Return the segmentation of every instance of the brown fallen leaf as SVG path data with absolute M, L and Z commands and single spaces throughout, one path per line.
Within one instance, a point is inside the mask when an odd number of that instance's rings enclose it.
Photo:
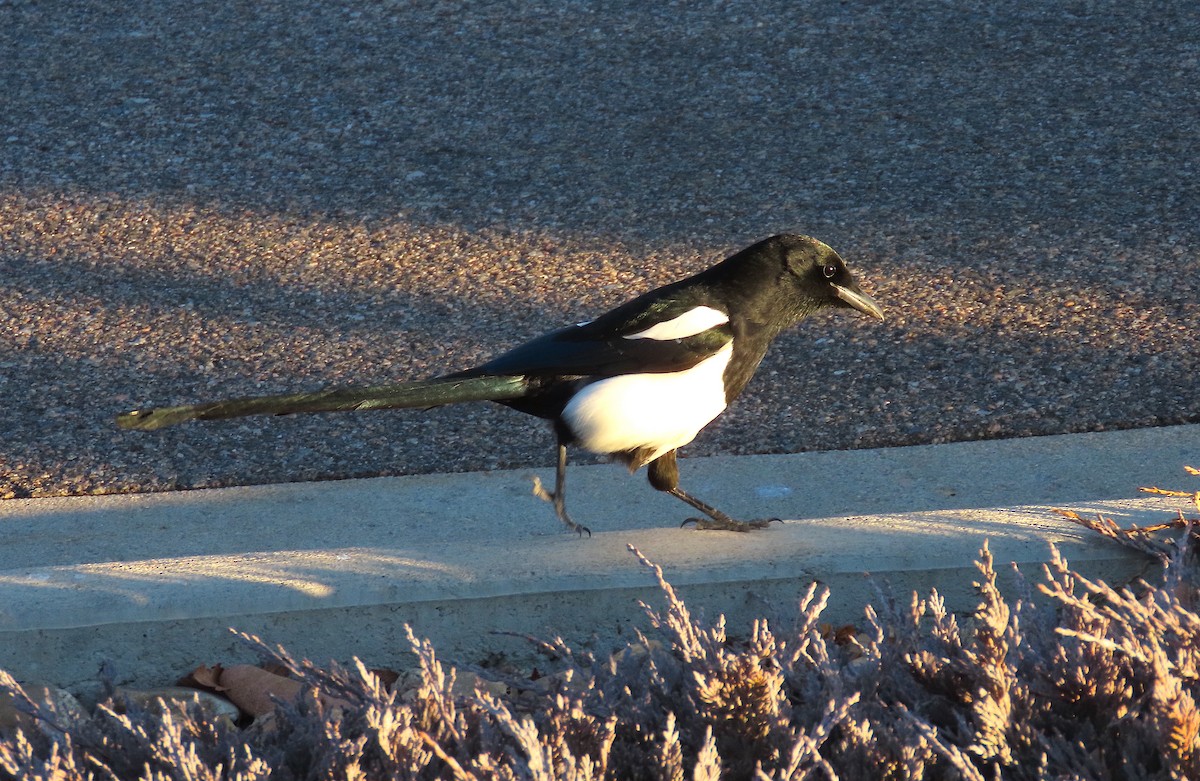
M 222 670 L 218 682 L 225 695 L 244 712 L 256 718 L 273 711 L 275 700 L 295 701 L 304 687 L 300 682 L 268 671 L 252 665 L 236 665 Z M 348 707 L 349 703 L 342 699 L 319 695 L 320 701 L 327 707 Z
M 382 684 L 384 688 L 390 690 L 391 688 L 401 676 L 400 672 L 387 668 L 373 668 L 369 671 L 378 678 Z
M 218 664 L 211 667 L 201 665 L 177 681 L 176 685 L 217 693 L 224 691 L 219 682 L 220 676 L 223 671 L 222 665 Z
M 277 675 L 252 665 L 235 665 L 221 671 L 218 681 L 226 696 L 244 712 L 255 717 L 261 716 L 274 710 L 274 699 L 292 701 L 298 696 L 302 686 L 300 682 Z

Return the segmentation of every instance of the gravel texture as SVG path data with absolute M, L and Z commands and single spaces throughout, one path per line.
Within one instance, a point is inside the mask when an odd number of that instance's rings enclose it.
M 552 438 L 539 422 L 493 405 L 193 424 L 150 434 L 117 431 L 111 416 L 133 406 L 418 377 L 468 366 L 551 327 L 588 318 L 633 294 L 692 272 L 765 235 L 785 231 L 809 232 L 837 248 L 890 315 L 884 324 L 842 313 L 815 318 L 778 341 L 745 397 L 686 450 L 692 455 L 882 446 L 1200 422 L 1200 235 L 1200 17 L 1192 2 L 701 2 L 140 2 L 0 0 L 0 497 L 29 497 L 552 464 Z

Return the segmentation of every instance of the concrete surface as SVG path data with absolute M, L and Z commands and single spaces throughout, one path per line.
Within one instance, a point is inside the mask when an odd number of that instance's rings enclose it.
M 834 589 L 828 620 L 853 623 L 875 592 L 864 571 L 888 580 L 899 594 L 937 587 L 956 611 L 973 607 L 974 556 L 986 538 L 1000 566 L 1015 561 L 1032 580 L 1054 542 L 1081 573 L 1117 582 L 1148 572 L 1146 562 L 1052 514 L 1051 505 L 1107 513 L 1123 524 L 1159 521 L 1181 505 L 1176 501 L 1137 493 L 1138 486 L 1187 487 L 1182 465 L 1200 463 L 1200 425 L 874 450 L 684 460 L 684 486 L 740 517 L 782 516 L 792 520 L 756 534 L 714 533 L 675 528 L 688 509 L 613 465 L 573 467 L 568 482 L 569 507 L 595 534 L 586 540 L 561 532 L 549 507 L 533 498 L 527 472 L 445 474 L 153 494 L 0 501 L 0 665 L 20 679 L 49 681 L 78 689 L 93 685 L 101 661 L 112 661 L 119 681 L 165 683 L 197 665 L 245 659 L 249 655 L 227 628 L 249 631 L 318 661 L 358 656 L 374 665 L 406 665 L 402 623 L 433 639 L 445 658 L 478 661 L 490 654 L 529 655 L 525 642 L 489 633 L 490 629 L 553 635 L 603 648 L 621 640 L 642 617 L 636 599 L 658 604 L 651 575 L 626 549 L 632 543 L 658 564 L 696 610 L 727 613 L 734 631 L 758 615 L 787 621 L 799 594 L 815 579 Z

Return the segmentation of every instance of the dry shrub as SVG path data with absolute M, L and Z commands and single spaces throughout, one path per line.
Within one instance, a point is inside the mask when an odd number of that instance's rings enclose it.
M 0 777 L 25 781 L 89 779 L 270 779 L 277 781 L 368 779 L 642 779 L 660 781 L 691 779 L 1177 779 L 1200 778 L 1198 683 L 1200 676 L 1200 616 L 1195 612 L 1197 575 L 1187 523 L 1184 536 L 1172 545 L 1134 541 L 1165 561 L 1163 581 L 1117 590 L 1074 574 L 1056 550 L 1035 589 L 1025 585 L 1011 603 L 996 588 L 996 570 L 986 543 L 979 555 L 978 608 L 971 617 L 951 616 L 937 592 L 901 604 L 883 591 L 858 631 L 832 633 L 819 622 L 829 594 L 813 585 L 801 599 L 798 623 L 778 636 L 760 619 L 747 638 L 731 639 L 721 619 L 709 626 L 695 619 L 656 566 L 633 551 L 660 581 L 666 608 L 647 610 L 652 630 L 621 653 L 603 660 L 573 651 L 558 639 L 546 643 L 562 669 L 517 696 L 455 695 L 454 672 L 440 663 L 431 644 L 408 634 L 419 668 L 418 688 L 401 698 L 361 665 L 323 669 L 248 637 L 260 652 L 304 683 L 307 693 L 248 729 L 165 708 L 116 712 L 102 705 L 91 718 L 67 725 L 26 701 L 39 726 L 0 740 Z M 0 672 L 0 688 L 21 697 L 17 683 Z

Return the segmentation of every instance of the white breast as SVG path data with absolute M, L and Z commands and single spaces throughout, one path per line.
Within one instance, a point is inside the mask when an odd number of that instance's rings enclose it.
M 690 442 L 700 430 L 726 408 L 723 374 L 732 354 L 732 343 L 728 343 L 716 353 L 688 370 L 671 373 L 651 373 L 616 376 L 589 384 L 573 397 L 563 411 L 562 418 L 581 446 L 593 452 L 605 454 L 651 447 L 653 454 L 647 461 Z

